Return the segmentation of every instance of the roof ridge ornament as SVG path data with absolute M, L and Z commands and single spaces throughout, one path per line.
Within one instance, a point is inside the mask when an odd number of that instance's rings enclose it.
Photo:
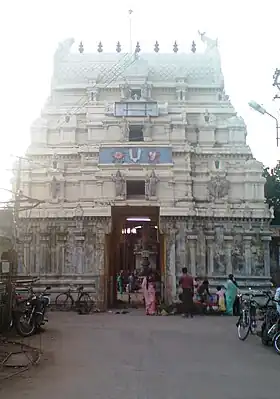
M 159 51 L 160 50 L 158 41 L 156 41 L 154 46 L 154 50 L 157 54 Z
M 177 42 L 175 40 L 173 47 L 173 52 L 176 53 L 177 53 L 179 49 L 178 46 Z
M 206 51 L 209 50 L 207 51 L 211 50 L 210 51 L 218 48 L 218 39 L 213 39 L 209 38 L 206 34 L 206 32 L 202 32 L 202 34 L 199 30 L 198 33 L 200 37 L 202 42 L 206 44 Z
M 121 51 L 121 45 L 119 40 L 116 45 L 116 49 L 117 53 L 120 53 Z
M 55 52 L 54 57 L 56 61 L 62 60 L 63 59 L 67 57 L 70 53 L 71 48 L 75 41 L 74 38 L 69 38 L 61 42 L 60 42 L 56 51 Z
M 84 46 L 82 40 L 79 45 L 79 48 L 78 49 L 81 54 L 84 52 Z
M 99 53 L 103 52 L 103 46 L 101 40 L 98 45 L 97 50 Z

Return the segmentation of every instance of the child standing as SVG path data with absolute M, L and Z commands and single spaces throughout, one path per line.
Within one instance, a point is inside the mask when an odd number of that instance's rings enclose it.
M 220 312 L 224 312 L 226 311 L 225 298 L 225 292 L 222 287 L 223 286 L 217 286 L 217 292 L 216 292 L 218 299 L 218 304 L 219 310 Z

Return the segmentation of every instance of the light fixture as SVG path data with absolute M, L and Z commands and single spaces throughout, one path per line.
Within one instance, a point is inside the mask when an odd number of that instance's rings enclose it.
M 262 106 L 256 102 L 255 101 L 251 101 L 248 103 L 251 108 L 256 111 L 262 114 L 263 115 L 265 114 L 269 116 L 273 119 L 275 120 L 276 124 L 276 140 L 277 146 L 278 148 L 279 140 L 279 123 L 277 118 L 273 115 L 266 111 L 266 109 Z
M 148 217 L 130 217 L 125 219 L 128 221 L 144 222 L 148 222 L 152 220 Z

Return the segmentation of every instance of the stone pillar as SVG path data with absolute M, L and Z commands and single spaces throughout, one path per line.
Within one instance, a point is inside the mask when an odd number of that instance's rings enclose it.
M 207 274 L 208 276 L 212 276 L 214 273 L 214 236 L 210 235 L 212 236 L 206 236 L 207 250 Z
M 249 276 L 253 275 L 252 274 L 252 256 L 251 243 L 252 237 L 250 236 L 243 236 L 244 247 L 245 257 L 245 274 Z
M 193 277 L 194 276 L 196 275 L 196 259 L 197 241 L 197 236 L 195 235 L 188 235 L 187 237 L 189 249 L 190 258 L 190 271 Z
M 184 222 L 179 222 L 178 225 L 178 229 L 176 233 L 176 275 L 177 277 L 180 273 L 182 268 L 183 267 L 187 266 L 186 251 L 186 238 Z
M 50 249 L 49 246 L 50 238 L 50 234 L 48 233 L 40 233 L 40 270 L 40 274 L 46 274 L 50 273 L 50 258 L 49 253 Z
M 26 275 L 28 275 L 32 273 L 31 266 L 31 261 L 30 252 L 32 239 L 32 235 L 30 234 L 26 234 L 24 237 L 24 238 L 23 259 L 19 258 L 18 271 L 20 273 Z
M 75 255 L 75 270 L 76 274 L 83 274 L 84 270 L 83 271 L 84 263 L 84 242 L 85 238 L 83 232 L 76 232 L 75 235 L 75 249 L 74 247 Z
M 271 240 L 271 237 L 269 236 L 263 236 L 261 239 L 263 243 L 264 253 L 264 275 L 267 277 L 271 276 L 270 275 L 270 249 L 269 244 Z
M 64 272 L 65 262 L 65 245 L 67 238 L 66 234 L 64 233 L 58 233 L 56 239 L 57 237 L 56 254 L 56 274 L 63 276 Z
M 226 267 L 226 275 L 233 274 L 232 261 L 232 247 L 233 237 L 231 236 L 224 236 L 225 249 Z

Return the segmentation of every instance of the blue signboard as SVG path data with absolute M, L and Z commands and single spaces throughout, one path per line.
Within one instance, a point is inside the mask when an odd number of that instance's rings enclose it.
M 99 164 L 164 164 L 172 164 L 172 148 L 168 147 L 122 147 L 118 148 L 101 148 L 99 152 Z

